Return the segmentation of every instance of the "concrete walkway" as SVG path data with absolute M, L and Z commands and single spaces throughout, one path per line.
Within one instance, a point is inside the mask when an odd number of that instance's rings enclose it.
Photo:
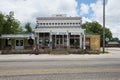
M 8 60 L 6 61 L 11 60 L 22 60 L 20 59 L 27 60 L 32 60 L 30 59 L 34 60 L 49 59 L 65 59 L 63 58 L 68 59 L 72 59 L 70 58 L 75 59 L 76 58 L 80 59 L 95 58 L 120 58 L 120 48 L 106 48 L 106 51 L 110 52 L 107 54 L 108 53 L 104 54 L 95 55 L 91 54 L 91 55 L 86 54 L 82 55 L 81 53 L 81 55 L 77 54 L 61 55 L 57 55 L 43 54 L 36 55 L 32 54 L 18 54 L 4 55 L 0 55 L 0 61 L 4 60 Z

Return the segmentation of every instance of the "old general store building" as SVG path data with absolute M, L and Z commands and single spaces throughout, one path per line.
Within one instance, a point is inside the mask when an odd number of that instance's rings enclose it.
M 92 48 L 97 49 L 101 48 L 100 47 L 100 36 L 98 35 L 86 35 L 85 30 L 81 28 L 82 22 L 82 18 L 80 17 L 66 17 L 68 16 L 64 14 L 60 14 L 58 15 L 53 15 L 50 17 L 37 17 L 37 20 L 36 21 L 38 26 L 36 27 L 35 32 L 37 36 L 37 44 L 39 44 L 41 48 L 53 47 L 52 48 L 52 49 L 63 48 L 74 48 L 85 49 L 89 47 L 89 48 L 94 49 Z

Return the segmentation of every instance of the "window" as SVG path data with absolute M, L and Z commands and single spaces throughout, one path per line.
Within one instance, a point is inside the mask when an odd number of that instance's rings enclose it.
M 75 35 L 71 35 L 69 36 L 73 38 L 74 36 Z
M 48 24 L 51 25 L 51 23 Z
M 54 25 L 54 23 L 51 24 Z
M 56 43 L 59 44 L 59 39 L 58 40 L 57 38 Z
M 39 37 L 43 37 L 43 33 L 39 33 Z
M 16 46 L 19 46 L 19 40 L 16 40 Z
M 45 37 L 49 37 L 49 33 L 44 33 L 45 35 Z
M 11 39 L 7 39 L 5 40 L 6 42 L 6 46 L 11 46 Z
M 16 46 L 23 46 L 23 40 L 16 40 Z
M 70 45 L 73 45 L 74 43 L 74 39 L 70 39 Z
M 20 46 L 23 46 L 23 40 L 20 40 Z
M 42 25 L 42 23 L 39 24 Z
M 54 24 L 57 25 L 57 23 Z

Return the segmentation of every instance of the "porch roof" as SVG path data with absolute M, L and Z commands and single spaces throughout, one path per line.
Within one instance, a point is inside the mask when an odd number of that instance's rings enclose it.
M 2 33 L 1 38 L 27 38 L 31 37 L 34 38 L 34 34 L 30 33 L 32 34 L 3 34 Z
M 37 33 L 47 33 L 45 32 L 51 33 L 49 32 L 54 33 L 68 33 L 66 32 L 71 33 L 83 33 L 84 35 L 84 29 L 80 28 L 36 28 L 35 31 Z

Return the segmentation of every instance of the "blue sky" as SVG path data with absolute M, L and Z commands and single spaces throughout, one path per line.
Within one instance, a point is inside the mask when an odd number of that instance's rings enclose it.
M 91 5 L 89 4 L 94 3 L 97 1 L 95 0 L 76 0 L 78 4 L 77 9 L 78 10 L 77 13 L 80 14 L 80 8 L 81 3 L 83 3 L 87 5 Z M 83 16 L 90 18 L 92 17 L 90 15 L 92 14 L 92 10 L 90 8 L 89 13 L 90 14 L 84 14 Z M 82 15 L 80 15 L 80 16 L 81 16 Z
M 80 6 L 81 2 L 82 3 L 88 4 L 96 2 L 96 0 L 76 0 Z
M 36 17 L 43 16 L 51 16 L 53 14 L 67 14 L 69 16 L 80 16 L 82 17 L 82 21 L 83 23 L 87 21 L 90 22 L 94 21 L 98 21 L 101 25 L 102 23 L 102 6 L 103 8 L 102 1 L 104 0 L 0 0 L 0 12 L 5 13 L 3 14 L 8 14 L 10 11 L 14 11 L 15 15 L 15 18 L 19 20 L 22 23 L 20 24 L 25 24 L 27 22 L 31 22 L 31 23 L 33 27 L 36 25 Z M 107 0 L 106 3 L 106 27 L 110 28 L 110 29 L 112 32 L 114 37 L 118 37 L 120 38 L 120 5 L 119 6 L 120 0 Z

